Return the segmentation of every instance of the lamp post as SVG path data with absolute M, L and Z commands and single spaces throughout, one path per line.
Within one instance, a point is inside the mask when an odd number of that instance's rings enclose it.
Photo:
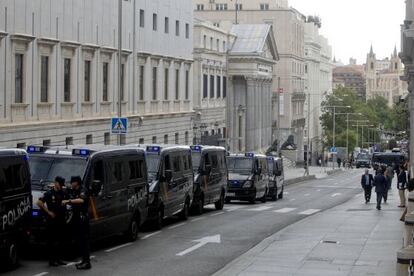
M 124 0 L 118 0 L 118 119 L 120 119 L 122 115 L 121 91 L 122 87 L 122 71 L 121 73 L 122 67 L 122 1 Z M 121 145 L 121 134 L 117 134 L 117 141 L 118 145 Z

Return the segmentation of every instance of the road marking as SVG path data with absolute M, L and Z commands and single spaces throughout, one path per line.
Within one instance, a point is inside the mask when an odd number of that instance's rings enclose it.
M 317 192 L 320 192 L 321 190 L 322 189 L 317 189 Z
M 66 267 L 69 267 L 74 265 L 77 264 L 81 263 L 81 261 L 77 261 L 79 262 L 71 262 L 67 264 L 66 263 Z M 93 259 L 97 256 L 92 255 L 94 256 L 90 256 L 90 259 Z
M 226 213 L 222 211 L 220 212 L 209 215 L 211 217 L 212 217 L 216 216 Z
M 240 206 L 234 205 L 236 206 L 228 206 L 224 207 L 225 210 L 229 212 L 237 210 L 242 208 L 246 208 L 244 206 Z
M 295 201 L 297 199 L 293 198 L 288 201 Z
M 187 249 L 176 254 L 178 256 L 183 256 L 187 254 L 192 252 L 192 251 L 196 250 L 209 243 L 213 243 L 220 244 L 221 242 L 221 237 L 220 235 L 217 235 L 213 236 L 209 236 L 196 240 L 192 241 L 199 243 Z
M 341 195 L 341 193 L 335 193 L 330 196 L 332 197 L 336 197 Z
M 298 208 L 283 208 L 281 209 L 275 210 L 272 212 L 279 213 L 287 213 L 295 210 Z
M 205 219 L 207 217 L 200 217 L 198 218 L 197 218 L 190 220 L 190 222 L 194 222 Z
M 46 275 L 49 273 L 47 272 L 42 272 L 38 274 L 33 275 L 36 276 L 41 276 Z
M 119 249 L 132 245 L 132 242 L 124 244 L 105 250 L 106 253 L 112 252 Z
M 268 210 L 272 208 L 271 206 L 260 206 L 260 207 L 249 209 L 246 210 L 248 211 L 263 211 Z
M 311 195 L 310 194 L 308 193 L 303 196 L 307 197 Z
M 148 234 L 141 238 L 143 240 L 147 239 L 160 233 L 161 233 L 161 231 L 158 231 Z
M 168 227 L 168 229 L 174 229 L 182 226 L 186 224 L 184 221 L 183 223 L 179 223 L 179 224 Z
M 320 211 L 320 209 L 309 209 L 304 211 L 299 213 L 301 215 L 311 215 Z

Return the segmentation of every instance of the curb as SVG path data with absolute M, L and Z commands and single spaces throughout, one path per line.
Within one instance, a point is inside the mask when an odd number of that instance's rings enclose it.
M 310 176 L 305 176 L 289 179 L 284 181 L 284 185 L 287 186 L 298 183 L 310 180 L 314 180 L 316 179 L 316 175 L 308 175 Z

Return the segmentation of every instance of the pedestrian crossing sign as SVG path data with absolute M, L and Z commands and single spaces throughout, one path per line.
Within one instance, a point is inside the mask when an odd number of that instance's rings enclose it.
M 128 131 L 128 118 L 120 118 L 116 117 L 111 119 L 111 130 L 112 134 L 126 134 Z

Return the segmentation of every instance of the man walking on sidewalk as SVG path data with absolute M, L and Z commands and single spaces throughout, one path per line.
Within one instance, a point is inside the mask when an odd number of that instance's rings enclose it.
M 366 169 L 364 174 L 362 175 L 361 180 L 361 185 L 364 191 L 365 199 L 366 202 L 364 203 L 368 204 L 370 201 L 372 188 L 374 179 L 372 174 L 370 174 L 368 169 Z
M 382 169 L 378 169 L 378 174 L 375 176 L 374 181 L 375 191 L 377 195 L 377 210 L 381 210 L 381 202 L 384 195 L 388 188 L 388 182 L 386 178 L 384 177 Z
M 405 206 L 406 200 L 405 193 L 407 182 L 407 175 L 405 171 L 405 169 L 403 165 L 401 165 L 397 179 L 398 180 L 397 185 L 398 191 L 399 189 L 400 205 L 397 207 L 404 208 Z

